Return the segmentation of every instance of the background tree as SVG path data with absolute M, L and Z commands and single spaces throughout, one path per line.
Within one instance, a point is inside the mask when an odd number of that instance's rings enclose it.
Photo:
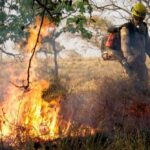
M 88 12 L 91 13 L 91 8 L 88 2 L 89 1 L 80 1 L 82 0 L 75 1 L 72 5 L 72 1 L 67 1 L 41 0 L 31 0 L 27 1 L 21 0 L 13 0 L 11 1 L 8 0 L 0 2 L 0 6 L 2 11 L 0 13 L 0 17 L 2 21 L 0 28 L 0 43 L 3 44 L 8 40 L 11 39 L 11 40 L 16 42 L 20 40 L 20 39 L 24 37 L 28 37 L 28 32 L 26 32 L 25 28 L 29 26 L 34 20 L 35 16 L 41 16 L 41 22 L 39 31 L 37 39 L 30 58 L 28 67 L 27 72 L 27 81 L 26 85 L 20 86 L 17 87 L 22 87 L 26 89 L 29 87 L 30 81 L 30 72 L 32 60 L 34 56 L 39 38 L 41 27 L 42 27 L 43 19 L 45 16 L 49 18 L 56 26 L 60 26 L 59 25 L 63 19 L 67 19 L 67 23 L 68 29 L 67 31 L 75 33 L 75 32 L 79 32 L 84 37 L 90 38 L 91 36 L 90 32 L 88 32 L 86 28 L 85 30 L 83 23 L 84 24 L 86 20 L 86 17 L 84 17 L 84 13 Z M 56 59 L 57 59 L 56 51 L 54 52 L 55 60 L 54 58 L 56 67 L 54 68 L 58 68 L 57 65 Z M 58 69 L 57 69 L 55 74 L 58 79 Z M 55 46 L 53 42 L 53 48 L 55 51 Z
M 48 17 L 51 21 L 55 23 L 56 26 L 59 26 L 62 20 L 66 20 L 67 31 L 74 33 L 78 33 L 80 34 L 85 38 L 91 38 L 91 32 L 90 32 L 85 28 L 84 24 L 88 23 L 87 22 L 87 17 L 85 16 L 88 12 L 90 18 L 91 18 L 92 10 L 98 11 L 100 13 L 104 13 L 109 14 L 110 12 L 114 12 L 118 14 L 119 14 L 120 18 L 127 19 L 127 18 L 130 14 L 131 5 L 136 1 L 134 0 L 124 0 L 120 2 L 119 0 L 96 1 L 97 0 L 76 0 L 72 1 L 68 0 L 63 0 L 59 1 L 55 0 L 27 0 L 29 1 L 21 0 L 2 0 L 0 3 L 0 44 L 2 45 L 9 39 L 15 42 L 21 41 L 20 40 L 20 39 L 29 37 L 28 36 L 28 32 L 24 29 L 28 27 L 34 20 L 36 16 L 41 16 L 41 18 Z M 30 79 L 30 70 L 33 56 L 34 56 L 39 36 L 38 38 L 37 36 L 37 41 L 34 48 L 33 48 L 31 56 L 29 60 L 29 63 L 27 71 L 27 84 L 22 87 L 28 88 L 29 87 Z M 149 2 L 145 0 L 141 0 L 146 6 L 148 9 L 148 15 L 146 21 L 149 22 L 149 11 L 150 6 Z M 41 19 L 41 28 L 42 26 L 42 20 L 44 19 Z M 38 35 L 40 35 L 40 30 L 42 29 L 39 29 L 39 31 Z M 2 51 L 0 52 L 4 52 L 4 50 Z
M 132 5 L 136 2 L 139 2 L 139 0 L 121 0 L 123 1 L 117 0 L 109 0 L 103 1 L 105 0 L 99 1 L 92 0 L 91 3 L 92 8 L 100 12 L 102 13 L 100 14 L 107 14 L 107 18 L 110 17 L 110 13 L 112 18 L 113 17 L 117 19 L 118 20 L 128 20 L 130 15 L 131 15 L 131 9 Z M 150 24 L 150 2 L 147 0 L 140 0 L 140 2 L 141 2 L 146 6 L 148 11 L 147 14 L 145 21 L 149 24 Z

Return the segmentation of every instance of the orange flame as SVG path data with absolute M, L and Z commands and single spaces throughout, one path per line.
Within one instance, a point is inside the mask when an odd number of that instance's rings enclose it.
M 6 87 L 6 91 L 9 91 L 9 93 L 5 95 L 5 100 L 1 102 L 0 109 L 0 138 L 5 141 L 7 141 L 10 139 L 14 139 L 18 138 L 22 143 L 26 138 L 27 136 L 33 138 L 39 138 L 43 140 L 52 140 L 59 137 L 62 132 L 64 136 L 67 134 L 72 124 L 71 120 L 67 122 L 62 119 L 60 115 L 60 98 L 54 99 L 49 102 L 42 99 L 42 93 L 49 85 L 47 81 L 43 80 L 37 82 L 36 73 L 37 62 L 35 58 L 32 64 L 32 74 L 31 86 L 29 91 L 25 92 L 11 85 L 8 87 Z M 25 48 L 26 52 L 31 52 L 35 46 L 41 21 L 40 17 L 37 17 L 35 21 L 35 25 L 29 29 L 29 37 L 27 41 L 27 44 Z M 40 35 L 36 49 L 40 48 L 42 39 L 50 34 L 50 29 L 54 29 L 54 23 L 50 22 L 48 18 L 44 17 L 43 24 L 41 30 Z M 11 81 L 17 81 L 19 77 L 19 79 L 23 79 L 25 75 L 23 72 L 16 76 L 11 69 L 12 78 L 11 76 Z M 86 133 L 83 131 L 83 135 Z M 72 134 L 73 137 L 76 134 Z M 61 126 L 61 131 L 59 130 Z M 11 144 L 16 144 L 15 142 Z M 93 134 L 93 130 L 92 131 Z
M 4 101 L 1 105 L 1 110 L 2 110 L 1 114 L 0 127 L 3 137 L 6 137 L 13 133 L 15 136 L 16 131 L 16 127 L 22 127 L 22 129 L 28 129 L 28 135 L 33 138 L 38 137 L 42 139 L 53 139 L 57 137 L 58 137 L 58 132 L 59 134 L 58 127 L 59 123 L 58 122 L 60 106 L 59 102 L 59 98 L 57 99 L 51 100 L 51 102 L 49 103 L 45 101 L 41 98 L 42 96 L 42 90 L 49 85 L 46 81 L 39 81 L 36 83 L 32 84 L 32 90 L 26 93 L 22 94 L 18 90 L 18 89 L 12 91 L 18 95 L 11 95 L 12 97 L 8 100 Z M 21 97 L 18 97 L 20 93 Z
M 59 100 L 57 99 L 51 100 L 51 102 L 49 103 L 45 101 L 40 97 L 42 97 L 42 93 L 43 87 L 47 87 L 48 85 L 46 81 L 41 81 L 41 83 L 35 83 L 32 85 L 33 87 L 32 91 L 30 91 L 26 93 L 25 94 L 22 101 L 23 101 L 20 107 L 20 109 L 19 124 L 20 124 L 29 129 L 29 135 L 33 136 L 31 137 L 36 137 L 40 136 L 43 139 L 52 139 L 57 137 L 58 135 L 58 115 L 60 108 Z
M 33 63 L 32 66 L 32 70 L 31 74 L 32 84 L 29 91 L 25 92 L 24 92 L 19 89 L 12 86 L 7 87 L 6 90 L 10 92 L 9 93 L 5 98 L 5 102 L 4 100 L 1 105 L 0 120 L 0 127 L 1 135 L 0 137 L 3 139 L 7 139 L 13 132 L 13 136 L 17 136 L 18 129 L 22 131 L 22 133 L 26 132 L 31 138 L 39 137 L 42 139 L 52 139 L 57 137 L 58 135 L 58 122 L 60 106 L 59 102 L 59 98 L 55 100 L 55 99 L 50 101 L 52 102 L 49 103 L 43 100 L 42 97 L 42 92 L 47 86 L 48 88 L 48 83 L 47 81 L 43 81 L 33 82 L 36 78 L 36 74 L 35 70 L 37 66 L 37 62 L 35 58 Z M 31 52 L 35 47 L 37 40 L 38 38 L 38 42 L 36 49 L 36 50 L 40 48 L 42 39 L 45 37 L 50 35 L 50 30 L 54 30 L 54 23 L 49 20 L 47 19 L 49 18 L 44 17 L 41 29 L 40 28 L 41 21 L 41 17 L 36 17 L 35 22 L 33 26 L 29 28 L 29 36 L 27 40 L 27 44 L 25 48 L 26 52 Z M 19 76 L 20 79 L 23 79 L 25 75 L 20 73 L 20 75 L 18 76 L 14 76 L 10 77 L 12 82 L 13 81 L 17 81 Z M 39 39 L 38 35 L 39 29 L 40 31 Z M 13 70 L 10 70 L 11 74 L 13 74 Z
M 28 29 L 29 35 L 25 49 L 27 52 L 31 52 L 34 48 L 38 38 L 38 43 L 36 49 L 36 50 L 40 48 L 42 39 L 45 37 L 50 35 L 52 31 L 55 27 L 55 24 L 52 22 L 46 17 L 43 18 L 43 21 L 41 29 L 40 30 L 41 19 L 38 15 L 35 20 L 35 25 L 34 23 L 33 27 L 31 27 Z M 39 29 L 40 31 L 39 39 L 38 37 Z

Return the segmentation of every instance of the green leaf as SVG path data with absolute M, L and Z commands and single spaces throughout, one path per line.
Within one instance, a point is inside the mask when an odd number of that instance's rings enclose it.
M 20 6 L 28 8 L 26 7 L 30 7 L 30 9 L 33 3 L 33 0 L 20 0 Z
M 85 28 L 81 28 L 80 30 L 83 38 L 91 39 L 92 35 L 92 33 L 86 29 Z
M 13 40 L 18 40 L 22 37 L 26 35 L 27 34 L 20 29 L 22 28 L 20 27 L 28 25 L 31 21 L 32 22 L 35 17 L 35 16 L 39 15 L 41 16 L 44 8 L 35 1 L 34 6 L 33 4 L 34 0 L 14 0 L 11 6 L 7 4 L 11 2 L 7 0 L 0 1 L 0 5 L 11 7 L 8 9 L 13 10 L 14 10 L 18 13 L 14 14 L 5 14 L 4 12 L 0 12 L 0 42 L 4 42 L 5 40 L 10 38 Z M 47 5 L 46 15 L 50 17 L 48 18 L 53 20 L 57 26 L 59 26 L 64 12 L 65 16 L 72 13 L 70 12 L 76 10 L 78 15 L 69 17 L 67 19 L 66 26 L 68 27 L 68 31 L 73 33 L 77 32 L 80 33 L 84 37 L 90 38 L 90 32 L 85 29 L 84 30 L 84 26 L 87 22 L 87 20 L 83 13 L 87 12 L 91 9 L 90 8 L 87 0 L 78 0 L 71 6 L 67 4 L 65 0 L 63 0 L 60 2 L 55 3 L 51 0 L 47 0 Z M 40 2 L 44 4 L 46 0 L 40 0 Z M 47 11 L 48 9 L 49 11 L 48 13 Z M 7 27 L 6 25 L 7 22 Z
M 5 12 L 1 11 L 0 14 L 0 22 L 2 22 L 6 20 L 7 16 Z
M 75 33 L 79 31 L 78 29 L 70 25 L 67 27 L 67 31 L 73 33 Z
M 85 6 L 83 2 L 78 2 L 77 4 L 77 8 L 79 8 L 79 11 L 80 13 L 84 13 L 85 11 Z
M 18 6 L 14 4 L 15 5 L 11 5 L 9 8 L 12 10 L 18 10 Z
M 70 24 L 75 22 L 75 18 L 71 17 L 69 18 L 68 18 L 66 23 L 69 25 Z

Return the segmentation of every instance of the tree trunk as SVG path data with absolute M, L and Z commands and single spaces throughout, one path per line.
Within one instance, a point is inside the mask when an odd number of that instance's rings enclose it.
M 54 80 L 57 82 L 59 79 L 58 67 L 57 56 L 57 52 L 55 38 L 52 42 L 52 46 L 54 54 Z
M 3 59 L 2 56 L 2 52 L 0 52 L 0 61 L 1 63 Z
M 0 12 L 3 12 L 4 10 L 4 4 L 5 4 L 4 0 L 1 0 L 1 3 Z M 4 20 L 3 16 L 0 20 L 0 26 L 3 26 L 4 24 Z M 2 51 L 0 51 L 0 62 L 2 62 Z

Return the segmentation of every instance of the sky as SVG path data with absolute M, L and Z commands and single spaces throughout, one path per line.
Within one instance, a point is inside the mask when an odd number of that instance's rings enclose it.
M 84 54 L 85 56 L 89 56 L 89 55 L 93 56 L 98 55 L 99 52 L 96 51 L 99 50 L 95 47 L 91 45 L 90 45 L 86 42 L 85 42 L 81 39 L 72 39 L 72 41 L 66 37 L 66 36 L 65 34 L 63 38 L 63 35 L 61 38 L 63 39 L 60 41 L 64 46 L 65 47 L 71 49 L 75 49 L 80 53 L 81 50 L 83 55 Z M 108 19 L 113 20 L 114 23 L 117 24 L 121 24 L 125 21 L 123 20 L 121 20 L 117 18 L 115 17 L 117 17 L 117 13 L 115 12 L 111 12 L 113 13 L 105 13 L 103 16 L 103 17 Z M 7 40 L 5 47 L 6 45 L 7 51 L 11 52 L 14 51 L 14 43 L 9 40 L 8 42 Z M 106 4 L 110 1 L 108 0 L 93 0 L 91 1 L 95 2 L 100 5 Z M 122 0 L 117 0 L 118 3 L 121 7 L 122 3 Z M 97 12 L 93 12 L 99 14 L 98 10 Z M 78 41 L 80 40 L 80 42 L 76 42 Z M 92 51 L 89 50 L 93 49 L 92 50 Z
M 57 39 L 58 43 L 59 41 L 61 45 L 64 46 L 65 49 L 68 50 L 74 50 L 82 56 L 85 57 L 99 57 L 100 55 L 100 50 L 99 48 L 95 46 L 91 43 L 84 39 L 79 36 L 72 35 L 71 33 L 65 33 L 63 34 Z M 62 54 L 61 54 L 62 56 L 64 55 Z

